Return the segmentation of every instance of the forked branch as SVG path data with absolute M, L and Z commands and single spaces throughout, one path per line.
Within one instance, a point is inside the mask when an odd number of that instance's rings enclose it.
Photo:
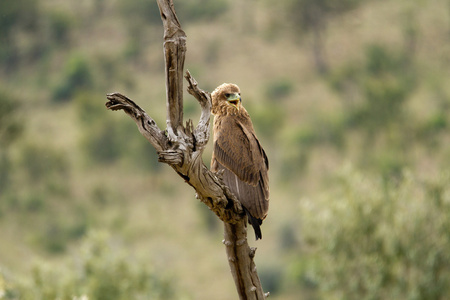
M 224 242 L 231 271 L 240 299 L 263 300 L 268 294 L 264 295 L 253 259 L 255 252 L 255 248 L 250 248 L 247 242 L 246 216 L 240 203 L 223 182 L 220 174 L 212 173 L 204 164 L 201 158 L 204 149 L 209 139 L 211 107 L 211 97 L 209 93 L 199 88 L 197 83 L 187 70 L 185 77 L 188 83 L 188 92 L 198 100 L 202 110 L 200 119 L 194 130 L 191 119 L 183 127 L 183 71 L 186 48 L 186 36 L 180 25 L 173 6 L 172 0 L 157 0 L 164 27 L 164 52 L 166 71 L 166 83 L 167 127 L 165 131 L 161 130 L 150 116 L 132 100 L 119 93 L 112 93 L 107 95 L 106 107 L 111 110 L 122 110 L 134 120 L 143 136 L 153 145 L 157 152 L 159 161 L 168 164 L 190 185 L 195 189 L 197 198 L 207 205 L 224 223 Z

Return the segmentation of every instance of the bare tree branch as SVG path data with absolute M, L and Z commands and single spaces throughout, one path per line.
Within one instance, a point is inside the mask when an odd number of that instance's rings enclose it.
M 173 6 L 172 0 L 157 0 L 164 27 L 164 50 L 166 70 L 166 81 L 167 127 L 165 132 L 160 129 L 152 118 L 147 115 L 143 109 L 130 99 L 119 93 L 108 94 L 106 107 L 111 110 L 122 110 L 134 120 L 143 136 L 153 145 L 157 152 L 159 161 L 168 164 L 190 185 L 195 189 L 197 198 L 208 206 L 224 223 L 224 242 L 231 271 L 240 299 L 263 300 L 268 294 L 264 295 L 254 262 L 255 248 L 250 248 L 247 241 L 247 218 L 240 203 L 223 182 L 220 174 L 212 173 L 203 163 L 202 154 L 209 139 L 210 131 L 211 97 L 209 93 L 199 88 L 197 83 L 187 70 L 185 77 L 188 83 L 188 92 L 197 99 L 202 109 L 200 120 L 195 128 L 190 119 L 183 127 L 183 71 L 186 49 L 186 36 L 180 25 Z
M 175 12 L 172 1 L 161 0 L 157 0 L 164 27 L 164 47 L 165 61 L 166 83 L 166 99 L 168 116 L 167 123 L 168 139 L 176 139 L 175 135 L 181 130 L 183 118 L 183 71 L 186 49 L 186 35 L 182 29 Z
M 107 95 L 108 102 L 106 103 L 106 107 L 114 111 L 118 110 L 122 110 L 134 120 L 138 127 L 141 133 L 153 146 L 157 152 L 161 152 L 168 148 L 168 142 L 167 138 L 159 128 L 156 124 L 154 120 L 146 114 L 144 110 L 142 109 L 135 103 L 130 99 L 123 95 L 119 93 L 112 93 Z
M 186 71 L 185 77 L 189 84 L 188 88 L 188 92 L 195 97 L 198 101 L 202 109 L 200 119 L 198 124 L 194 132 L 194 136 L 197 143 L 197 147 L 203 149 L 206 145 L 209 139 L 209 135 L 210 131 L 209 128 L 210 124 L 211 106 L 211 101 L 210 94 L 198 88 L 196 80 L 192 77 L 189 71 Z

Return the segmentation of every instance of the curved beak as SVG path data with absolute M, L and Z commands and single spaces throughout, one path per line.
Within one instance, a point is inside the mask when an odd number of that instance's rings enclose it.
M 241 101 L 241 97 L 240 97 L 239 93 L 234 93 L 230 94 L 227 98 L 227 101 L 232 105 L 238 109 L 239 109 L 238 106 L 239 102 Z

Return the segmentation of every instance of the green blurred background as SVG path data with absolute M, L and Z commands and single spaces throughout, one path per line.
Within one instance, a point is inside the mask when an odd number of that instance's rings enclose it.
M 188 38 L 186 65 L 203 89 L 211 91 L 224 81 L 239 84 L 243 99 L 270 160 L 271 208 L 263 227 L 264 239 L 255 243 L 250 229 L 250 245 L 258 247 L 256 262 L 265 291 L 271 291 L 271 299 L 381 299 L 442 300 L 450 298 L 450 0 L 258 0 L 175 0 L 175 7 Z M 161 20 L 154 0 L 4 0 L 0 2 L 0 299 L 225 299 L 236 299 L 237 295 L 229 270 L 222 241 L 222 225 L 213 214 L 195 198 L 195 193 L 168 166 L 157 163 L 155 152 L 124 113 L 105 110 L 105 93 L 119 91 L 137 102 L 165 129 L 165 87 Z M 198 121 L 200 111 L 197 101 L 185 95 L 185 117 Z M 209 166 L 211 144 L 203 157 Z

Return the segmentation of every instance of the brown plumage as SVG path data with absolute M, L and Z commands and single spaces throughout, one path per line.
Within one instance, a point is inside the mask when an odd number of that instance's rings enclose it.
M 215 172 L 224 170 L 223 177 L 224 181 L 242 204 L 247 214 L 250 224 L 254 227 L 256 239 L 262 238 L 260 226 L 267 215 L 269 203 L 269 186 L 268 173 L 269 165 L 267 157 L 255 134 L 251 120 L 249 115 L 241 103 L 240 91 L 238 85 L 225 83 L 215 89 L 212 94 L 212 112 L 215 116 L 213 129 L 214 137 L 214 145 L 211 166 L 211 170 Z

